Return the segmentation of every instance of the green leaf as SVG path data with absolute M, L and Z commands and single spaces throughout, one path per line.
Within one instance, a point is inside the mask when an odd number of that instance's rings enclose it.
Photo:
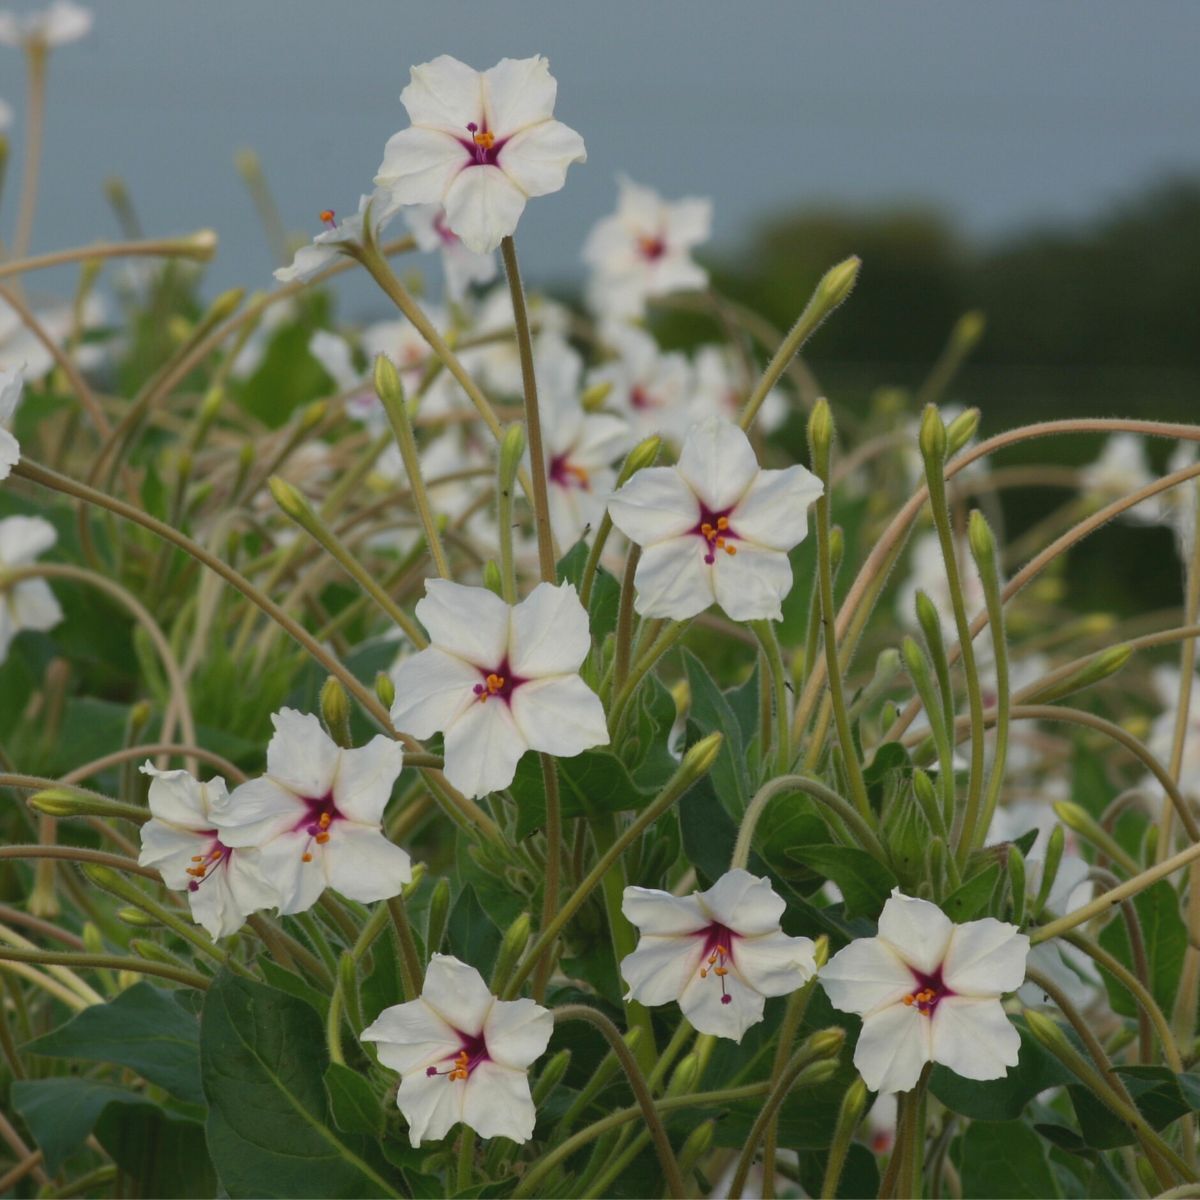
M 199 1122 L 175 1117 L 155 1106 L 122 1104 L 106 1105 L 95 1126 L 96 1138 L 118 1165 L 125 1177 L 121 1195 L 132 1197 L 170 1197 L 202 1200 L 217 1194 L 217 1177 L 208 1155 L 203 1126 Z
M 965 1079 L 943 1066 L 934 1067 L 930 1080 L 931 1092 L 949 1109 L 974 1120 L 995 1122 L 1017 1120 L 1027 1105 L 1040 1091 L 1075 1080 L 1073 1076 L 1028 1032 L 1021 1019 L 1013 1021 L 1021 1040 L 1017 1065 L 1003 1078 L 984 1082 Z
M 126 1089 L 74 1076 L 65 1076 L 46 1079 L 15 1081 L 11 1089 L 11 1105 L 22 1117 L 44 1156 L 47 1169 L 54 1173 L 67 1157 L 82 1145 L 106 1107 L 114 1102 L 127 1106 L 140 1104 L 155 1108 L 152 1102 Z
M 865 1145 L 854 1141 L 849 1147 L 835 1195 L 839 1198 L 873 1197 L 878 1194 L 880 1181 L 879 1168 L 875 1155 Z M 799 1156 L 799 1171 L 802 1184 L 810 1196 L 820 1196 L 828 1159 L 828 1150 L 804 1151 Z
M 381 1101 L 362 1074 L 341 1063 L 330 1063 L 325 1073 L 324 1079 L 334 1123 L 345 1133 L 381 1136 L 384 1128 L 384 1113 Z
M 473 964 L 486 978 L 495 959 L 503 934 L 485 910 L 476 895 L 473 886 L 467 885 L 459 895 L 451 910 L 447 926 L 447 936 L 452 952 L 464 962 Z
M 1160 1130 L 1187 1113 L 1196 1109 L 1200 1101 L 1200 1079 L 1190 1074 L 1177 1075 L 1163 1066 L 1135 1066 L 1116 1068 L 1139 1110 L 1153 1129 Z M 1099 1100 L 1090 1089 L 1074 1083 L 1069 1090 L 1083 1138 L 1094 1149 L 1110 1149 L 1131 1144 L 1136 1140 L 1128 1125 Z
M 324 1018 L 327 1014 L 329 1003 L 329 996 L 308 983 L 298 975 L 284 968 L 269 958 L 261 957 L 257 964 L 268 984 L 309 1004 Z
M 876 918 L 897 882 L 891 870 L 865 851 L 852 847 L 827 844 L 802 846 L 787 851 L 789 857 L 819 872 L 824 877 L 832 880 L 842 892 L 846 915 L 851 918 L 858 916 Z
M 1159 1006 L 1169 1013 L 1174 1005 L 1187 944 L 1187 929 L 1180 912 L 1180 901 L 1170 883 L 1163 880 L 1142 891 L 1133 901 L 1145 941 L 1150 970 L 1150 989 Z M 1099 940 L 1102 946 L 1132 969 L 1133 961 L 1125 920 L 1117 913 L 1100 934 Z M 1113 1010 L 1124 1016 L 1137 1016 L 1137 1006 L 1128 991 L 1101 968 Z
M 973 1121 L 962 1139 L 960 1160 L 963 1200 L 999 1200 L 1003 1198 L 1034 1198 L 1038 1200 L 1061 1196 L 1061 1190 L 1047 1160 L 1042 1140 L 1028 1126 L 1018 1121 L 1000 1122 Z
M 332 1125 L 323 1077 L 328 1064 L 323 1025 L 315 1011 L 301 1000 L 248 979 L 221 972 L 207 992 L 201 1020 L 201 1059 L 204 1090 L 210 1106 L 207 1127 L 208 1147 L 222 1184 L 231 1197 L 304 1195 L 336 1197 L 398 1196 L 398 1192 L 365 1158 L 367 1143 L 361 1138 L 339 1132 Z
M 587 750 L 572 758 L 556 760 L 560 789 L 560 802 L 563 818 L 590 817 L 621 811 L 641 811 L 653 796 L 637 786 L 624 763 L 608 749 Z M 543 825 L 545 818 L 545 796 L 541 764 L 537 754 L 526 754 L 521 759 L 510 790 L 518 809 L 517 839 L 521 840 Z
M 710 776 L 722 805 L 735 820 L 739 819 L 749 801 L 749 774 L 740 722 L 726 697 L 698 658 L 685 648 L 683 658 L 691 694 L 689 720 L 704 736 L 717 730 L 723 734 L 724 739 Z
M 966 881 L 942 902 L 941 907 L 954 923 L 962 923 L 975 919 L 988 905 L 1000 874 L 1000 866 L 995 863 Z
M 615 630 L 620 596 L 620 585 L 608 571 L 600 566 L 595 577 L 589 604 L 589 623 L 591 634 L 598 644 L 602 644 L 604 639 Z M 559 582 L 571 582 L 579 589 L 589 552 L 587 541 L 581 540 L 556 564 Z
M 673 774 L 678 764 L 668 750 L 671 731 L 675 723 L 677 712 L 675 702 L 670 692 L 656 675 L 651 675 L 639 687 L 636 700 L 636 733 L 627 738 L 622 750 L 622 758 L 630 767 L 637 785 L 651 793 L 657 792 Z M 633 753 L 631 758 L 625 754 L 626 748 Z
M 177 1003 L 171 992 L 140 981 L 106 1004 L 86 1008 L 61 1027 L 26 1045 L 28 1052 L 54 1057 L 106 1062 L 128 1067 L 187 1103 L 204 1104 L 200 1078 L 198 1021 Z

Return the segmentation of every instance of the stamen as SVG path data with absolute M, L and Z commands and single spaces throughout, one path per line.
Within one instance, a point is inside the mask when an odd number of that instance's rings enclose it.
M 473 140 L 475 144 L 487 150 L 493 147 L 495 140 L 495 133 L 485 130 L 473 133 Z
M 335 211 L 331 209 L 325 209 L 320 212 L 319 219 L 325 224 L 332 228 L 336 225 L 335 215 Z
M 482 704 L 490 697 L 502 691 L 506 682 L 505 678 L 493 672 L 488 674 L 484 683 L 474 685 L 472 690 Z

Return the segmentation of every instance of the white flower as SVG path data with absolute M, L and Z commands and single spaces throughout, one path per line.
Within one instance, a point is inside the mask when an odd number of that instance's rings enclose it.
M 23 367 L 25 381 L 36 381 L 48 374 L 55 362 L 52 354 L 26 324 L 16 310 L 0 298 L 0 368 L 11 370 L 15 367 Z M 71 303 L 41 306 L 35 309 L 36 320 L 52 342 L 62 346 L 75 333 L 77 326 L 75 308 Z M 93 342 L 83 342 L 73 348 L 73 360 L 80 369 L 88 370 L 102 362 L 106 353 L 106 346 Z M 79 331 L 83 332 L 102 324 L 105 319 L 105 305 L 102 299 L 93 293 L 87 298 L 78 322 Z
M 477 970 L 451 956 L 433 954 L 427 970 L 421 996 L 415 1000 L 386 1008 L 361 1035 L 361 1040 L 376 1042 L 380 1062 L 402 1075 L 396 1102 L 408 1123 L 411 1146 L 442 1138 L 460 1121 L 486 1138 L 502 1136 L 522 1144 L 532 1136 L 536 1115 L 527 1077 L 528 1067 L 545 1051 L 554 1027 L 552 1012 L 530 1000 L 502 1001 L 493 996 Z
M 378 735 L 362 748 L 342 750 L 325 732 L 316 716 L 285 708 L 271 717 L 276 731 L 267 748 L 267 775 L 242 784 L 213 808 L 221 841 L 230 847 L 259 847 L 262 871 L 278 890 L 280 913 L 291 914 L 309 909 L 327 885 L 352 900 L 368 903 L 395 896 L 411 878 L 410 856 L 385 838 L 379 824 L 402 764 L 402 748 L 390 738 Z
M 906 896 L 894 889 L 880 916 L 877 937 L 854 940 L 821 969 L 819 977 L 831 1003 L 840 1010 L 860 1014 L 864 1021 L 854 1054 L 854 1064 L 870 1091 L 887 1092 L 907 1091 L 915 1085 L 926 1062 L 941 1063 L 965 1078 L 984 1080 L 1001 1078 L 1018 1062 L 1019 1035 L 1006 1016 L 999 997 L 1018 988 L 1024 980 L 1029 939 L 1013 926 L 988 917 L 956 926 L 934 903 Z
M 363 239 L 363 223 L 369 206 L 371 216 L 373 236 L 378 236 L 398 211 L 398 206 L 378 190 L 371 195 L 361 195 L 356 213 L 337 222 L 335 212 L 331 209 L 323 210 L 320 216 L 327 228 L 315 236 L 312 242 L 297 250 L 290 265 L 273 271 L 275 280 L 286 283 L 308 280 L 333 262 L 342 252 L 343 245 L 361 243 Z
M 566 758 L 609 741 L 602 702 L 579 677 L 578 670 L 590 648 L 588 620 L 573 585 L 540 583 L 524 601 L 512 607 L 484 587 L 469 587 L 442 580 L 428 580 L 425 597 L 416 605 L 416 615 L 429 634 L 432 645 L 401 663 L 396 673 L 396 699 L 390 714 L 396 727 L 420 739 L 444 731 L 445 775 L 456 788 L 474 798 L 510 785 L 518 761 L 527 748 Z
M 695 354 L 693 370 L 692 402 L 689 409 L 689 419 L 695 423 L 714 415 L 736 420 L 752 385 L 750 381 L 738 378 L 743 371 L 735 351 L 730 346 L 702 346 Z M 779 428 L 787 418 L 788 403 L 781 389 L 773 388 L 764 399 L 756 420 L 763 432 L 769 433 Z
M 625 889 L 621 911 L 642 933 L 636 950 L 619 964 L 621 973 L 630 986 L 626 998 L 651 1006 L 677 1001 L 683 1014 L 699 1032 L 740 1040 L 747 1029 L 764 1017 L 764 997 L 786 995 L 803 985 L 816 971 L 812 940 L 783 934 L 779 925 L 786 903 L 771 888 L 769 881 L 738 868 L 725 873 L 709 890 L 678 898 L 669 892 L 632 886 Z
M 4 587 L 0 595 L 0 663 L 5 660 L 14 637 L 22 630 L 49 631 L 61 622 L 63 613 L 47 582 L 40 578 L 27 578 Z M 55 527 L 42 518 L 20 515 L 0 519 L 0 569 L 26 566 L 56 543 Z
M 910 560 L 909 575 L 897 590 L 897 618 L 905 628 L 916 631 L 920 628 L 915 606 L 917 590 L 923 591 L 932 602 L 938 614 L 944 640 L 951 646 L 959 642 L 950 587 L 938 535 L 931 531 L 914 538 Z M 965 539 L 959 538 L 956 545 L 956 560 L 967 621 L 971 622 L 986 606 L 982 583 Z M 973 642 L 977 659 L 988 662 L 992 660 L 989 625 Z
M 1133 434 L 1121 433 L 1111 436 L 1106 442 L 1100 458 L 1081 471 L 1081 491 L 1099 505 L 1107 504 L 1141 488 L 1158 478 L 1150 468 L 1143 439 Z M 1167 519 L 1167 509 L 1162 493 L 1122 512 L 1122 519 L 1137 524 L 1157 524 Z
M 68 0 L 55 0 L 46 9 L 27 13 L 23 17 L 19 14 L 6 11 L 0 12 L 0 44 L 16 47 L 37 46 L 51 48 L 79 40 L 88 35 L 93 23 L 92 11 Z
M 140 770 L 152 778 L 147 799 L 153 818 L 142 826 L 139 864 L 158 869 L 167 888 L 186 891 L 193 918 L 215 939 L 230 935 L 242 927 L 248 915 L 279 902 L 276 892 L 260 871 L 258 850 L 250 848 L 236 850 L 221 842 L 211 809 L 227 797 L 226 783 L 220 776 L 203 783 L 184 770 L 157 770 L 148 760 Z
M 448 226 L 470 250 L 485 254 L 497 248 L 503 238 L 513 233 L 528 198 L 560 190 L 569 164 L 587 160 L 581 135 L 552 118 L 557 86 L 544 57 L 505 59 L 484 73 L 446 55 L 411 69 L 411 80 L 400 98 L 413 124 L 389 138 L 375 183 L 387 188 L 399 204 L 442 204 Z
M 616 322 L 603 328 L 602 340 L 618 354 L 616 358 L 591 370 L 586 378 L 588 386 L 608 384 L 611 389 L 605 404 L 630 421 L 641 440 L 656 435 L 678 444 L 689 429 L 688 402 L 693 374 L 686 358 L 678 352 L 662 353 L 651 335 L 632 325 Z
M 690 618 L 716 602 L 734 621 L 781 618 L 781 603 L 793 584 L 787 553 L 807 535 L 807 509 L 822 493 L 822 483 L 799 464 L 783 470 L 761 470 L 746 434 L 734 424 L 713 417 L 690 430 L 675 467 L 641 469 L 608 502 L 614 524 L 643 550 L 635 575 L 637 613 L 647 617 Z
M 583 247 L 583 258 L 593 271 L 588 287 L 589 302 L 594 310 L 605 315 L 639 317 L 645 313 L 647 299 L 707 286 L 708 273 L 691 259 L 691 249 L 710 238 L 713 205 L 707 198 L 687 198 L 673 202 L 664 201 L 658 193 L 623 176 L 618 178 L 618 197 L 616 213 L 600 220 L 592 229 Z
M 519 351 L 515 335 L 514 318 L 510 291 L 506 285 L 499 285 L 480 298 L 470 332 L 478 339 L 486 339 L 480 345 L 464 350 L 461 356 L 462 361 L 484 386 L 502 395 L 521 396 L 524 391 Z M 566 334 L 569 323 L 569 314 L 563 306 L 534 292 L 527 296 L 528 317 L 532 330 L 539 339 L 548 334 Z
M 10 369 L 0 366 L 0 480 L 7 478 L 21 457 L 19 443 L 8 427 L 13 418 L 23 392 L 23 372 L 21 367 Z
M 478 253 L 466 246 L 447 224 L 445 212 L 441 205 L 412 205 L 405 209 L 405 218 L 419 249 L 426 252 L 440 251 L 447 298 L 454 302 L 461 302 L 472 284 L 487 284 L 496 278 L 498 269 L 494 253 Z

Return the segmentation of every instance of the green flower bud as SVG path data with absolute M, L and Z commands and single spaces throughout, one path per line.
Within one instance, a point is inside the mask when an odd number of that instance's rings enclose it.
M 1073 693 L 1093 685 L 1115 674 L 1122 669 L 1132 655 L 1134 649 L 1128 645 L 1117 645 L 1103 650 L 1092 656 L 1076 672 L 1040 687 L 1035 687 L 1023 700 L 1027 703 L 1045 704 L 1060 700 Z
M 977 431 L 980 420 L 980 410 L 976 408 L 970 408 L 956 416 L 946 428 L 947 450 L 947 456 L 951 457 L 966 446 L 972 439 Z
M 987 521 L 979 510 L 972 510 L 968 520 L 968 544 L 979 571 L 981 579 L 985 586 L 997 587 L 996 545 L 994 536 Z
M 684 755 L 678 774 L 690 783 L 704 776 L 713 766 L 723 744 L 723 735 L 716 731 L 693 745 Z
M 1026 881 L 1025 862 L 1017 846 L 1009 845 L 1007 862 L 1010 894 L 1012 901 L 1012 923 L 1019 927 L 1024 924 L 1026 892 Z
M 403 388 L 396 367 L 386 355 L 380 354 L 375 358 L 373 379 L 375 391 L 386 407 L 403 405 L 405 400 Z
M 831 447 L 834 434 L 834 424 L 828 400 L 821 396 L 815 404 L 810 414 L 808 424 L 808 438 L 813 471 L 824 481 L 828 480 Z
M 585 412 L 595 412 L 601 409 L 613 390 L 613 384 L 609 381 L 594 384 L 584 390 L 580 398 L 581 405 Z
M 506 493 L 512 490 L 526 448 L 526 434 L 524 426 L 521 422 L 514 422 L 504 430 L 500 445 L 499 458 L 499 485 L 502 492 Z
M 532 1094 L 535 1107 L 540 1107 L 548 1098 L 563 1077 L 569 1065 L 572 1051 L 565 1048 L 552 1057 L 542 1070 L 532 1089 Z
M 935 404 L 927 404 L 922 415 L 918 440 L 920 449 L 928 470 L 936 468 L 940 472 L 945 460 L 947 440 L 945 427 Z
M 306 433 L 311 431 L 321 424 L 328 414 L 328 403 L 319 400 L 310 403 L 302 410 L 298 422 L 300 430 Z
M 245 294 L 245 289 L 238 287 L 223 292 L 213 302 L 201 323 L 206 328 L 223 321 L 233 314 L 240 305 Z M 202 249 L 205 244 L 204 235 L 208 234 L 212 239 L 212 249 L 215 250 L 216 242 L 216 235 L 210 231 L 202 231 L 191 239 L 192 244 Z
M 715 1121 L 710 1119 L 703 1122 L 692 1130 L 685 1141 L 678 1158 L 681 1177 L 686 1180 L 691 1174 L 700 1160 L 712 1148 L 715 1132 Z
M 128 946 L 135 954 L 144 959 L 166 965 L 178 967 L 180 964 L 177 958 L 151 940 L 140 938 L 131 938 Z
M 862 262 L 858 256 L 850 256 L 827 271 L 818 284 L 814 297 L 827 313 L 839 306 L 847 299 L 855 286 Z
M 497 596 L 503 598 L 503 584 L 501 570 L 495 560 L 489 559 L 484 566 L 482 582 L 487 589 Z
M 390 674 L 382 671 L 377 673 L 374 683 L 374 689 L 378 698 L 385 708 L 390 710 L 395 700 L 395 686 Z
M 820 1086 L 831 1081 L 839 1073 L 840 1065 L 837 1060 L 825 1058 L 817 1061 L 806 1067 L 798 1075 L 794 1086 L 798 1089 Z
M 88 921 L 83 926 L 81 934 L 86 952 L 93 955 L 106 953 L 103 936 L 95 923 Z
M 680 1059 L 672 1074 L 666 1090 L 666 1095 L 670 1097 L 682 1095 L 691 1091 L 699 1074 L 699 1060 L 696 1052 L 691 1052 Z
M 331 675 L 322 687 L 319 700 L 321 717 L 332 740 L 342 749 L 351 749 L 353 745 L 350 728 L 350 706 L 348 698 L 342 683 Z
M 159 926 L 160 922 L 155 918 L 139 908 L 129 906 L 118 909 L 115 914 L 118 920 L 127 925 L 140 928 L 145 928 Z
M 1042 874 L 1037 896 L 1033 908 L 1035 918 L 1040 915 L 1053 888 L 1065 849 L 1065 833 L 1061 825 L 1055 825 L 1050 833 L 1042 866 Z
M 802 1046 L 803 1052 L 815 1058 L 837 1058 L 840 1054 L 845 1041 L 846 1035 L 845 1031 L 839 1027 L 831 1027 L 813 1033 L 805 1041 Z
M 426 943 L 429 954 L 439 952 L 448 922 L 451 900 L 451 889 L 449 879 L 443 876 L 436 881 L 431 897 L 428 912 Z
M 616 487 L 620 487 L 637 471 L 654 464 L 659 454 L 662 444 L 662 439 L 657 436 L 651 436 L 641 442 L 630 451 L 619 473 Z
M 273 474 L 268 480 L 268 486 L 277 504 L 282 511 L 298 523 L 304 524 L 311 514 L 311 509 L 304 497 L 296 487 L 281 477 Z
M 497 995 L 502 994 L 515 968 L 529 941 L 531 930 L 531 921 L 528 913 L 522 913 L 510 924 L 503 937 L 496 961 L 491 982 L 491 991 Z

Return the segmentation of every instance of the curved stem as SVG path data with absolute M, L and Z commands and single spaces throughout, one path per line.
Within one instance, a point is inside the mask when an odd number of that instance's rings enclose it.
M 216 234 L 209 230 L 202 230 L 191 235 L 175 238 L 138 240 L 118 243 L 100 243 L 11 260 L 0 265 L 0 279 L 77 262 L 89 262 L 103 259 L 131 257 L 167 257 L 207 261 L 211 259 L 217 243 Z
M 35 39 L 26 46 L 27 80 L 26 100 L 27 104 L 21 192 L 12 250 L 13 259 L 23 259 L 29 250 L 36 207 L 45 115 L 45 88 L 48 47 L 42 39 Z
M 158 976 L 169 979 L 184 985 L 206 990 L 212 982 L 209 978 L 196 972 L 133 956 L 102 954 L 57 953 L 49 951 L 21 951 L 5 947 L 0 949 L 0 961 L 5 961 L 42 964 L 60 964 L 76 969 L 87 967 L 131 972 Z

